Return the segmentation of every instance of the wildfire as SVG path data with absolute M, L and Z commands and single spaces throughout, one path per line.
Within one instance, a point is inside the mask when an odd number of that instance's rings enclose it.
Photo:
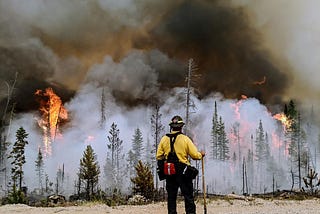
M 245 95 L 241 95 L 241 100 L 240 100 L 235 103 L 230 104 L 232 108 L 233 108 L 235 113 L 238 120 L 240 120 L 240 108 L 244 100 L 246 100 L 248 97 Z
M 241 95 L 241 99 L 246 99 L 249 98 L 245 95 Z
M 67 111 L 64 107 L 60 98 L 60 97 L 55 94 L 52 88 L 48 88 L 43 91 L 38 89 L 34 94 L 40 97 L 40 106 L 39 111 L 41 112 L 42 116 L 40 120 L 38 120 L 38 125 L 42 128 L 43 132 L 44 148 L 44 153 L 50 155 L 51 155 L 51 143 L 54 142 L 57 136 L 61 136 L 58 127 L 59 123 L 67 119 L 68 115 Z
M 286 116 L 284 113 L 280 113 L 273 115 L 273 119 L 274 118 L 278 120 L 281 121 L 281 122 L 283 126 L 284 130 L 286 130 L 290 127 L 291 123 L 291 120 L 287 117 Z
M 265 77 L 264 75 L 263 80 L 259 81 L 255 81 L 253 84 L 257 85 L 261 85 L 265 83 L 266 81 L 266 75 Z
M 90 135 L 86 137 L 88 138 L 85 139 L 85 144 L 90 144 L 90 142 L 92 142 L 95 138 L 96 137 Z

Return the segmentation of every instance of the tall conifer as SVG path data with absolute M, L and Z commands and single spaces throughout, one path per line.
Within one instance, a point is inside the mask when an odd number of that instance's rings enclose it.
M 90 145 L 88 145 L 85 151 L 84 151 L 82 159 L 80 161 L 80 173 L 79 175 L 81 180 L 85 183 L 86 187 L 86 195 L 88 200 L 92 199 L 92 197 L 95 193 L 96 188 L 99 180 L 100 170 L 99 164 L 98 164 L 96 155 Z
M 38 177 L 39 188 L 41 191 L 42 193 L 43 186 L 43 182 L 42 184 L 43 179 L 44 167 L 44 162 L 42 153 L 40 147 L 38 150 L 37 160 L 36 158 L 35 165 L 36 170 L 35 168 L 35 170 Z

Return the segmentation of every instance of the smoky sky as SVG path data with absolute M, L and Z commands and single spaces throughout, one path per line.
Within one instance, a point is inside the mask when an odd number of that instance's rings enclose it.
M 259 45 L 263 42 L 260 35 L 250 25 L 249 19 L 243 10 L 237 8 L 233 8 L 218 1 L 198 2 L 200 1 L 185 1 L 183 4 L 168 13 L 164 18 L 151 32 L 151 39 L 161 51 L 168 53 L 170 57 L 183 59 L 194 58 L 198 68 L 196 72 L 201 75 L 195 87 L 199 89 L 199 96 L 205 96 L 215 91 L 223 93 L 226 97 L 233 98 L 239 98 L 242 94 L 258 98 L 263 102 L 271 103 L 278 99 L 284 93 L 288 83 L 288 77 L 272 63 L 271 58 L 265 50 Z M 176 76 L 178 84 L 184 84 L 183 79 L 184 72 Z M 254 83 L 267 79 L 264 84 L 256 84 Z M 165 84 L 167 78 L 163 77 L 163 83 Z
M 18 109 L 27 110 L 29 106 L 35 107 L 32 96 L 36 88 L 56 87 L 65 101 L 71 99 L 95 64 L 102 62 L 105 56 L 111 56 L 115 62 L 119 62 L 129 54 L 131 50 L 143 50 L 150 59 L 145 61 L 157 78 L 147 78 L 145 74 L 140 82 L 135 78 L 127 78 L 131 85 L 148 84 L 142 83 L 147 79 L 152 79 L 159 90 L 153 90 L 152 94 L 142 91 L 140 96 L 131 96 L 130 91 L 120 90 L 116 88 L 109 88 L 116 99 L 124 104 L 133 105 L 144 103 L 159 96 L 162 91 L 184 86 L 188 67 L 188 60 L 192 58 L 197 68 L 193 73 L 194 77 L 192 84 L 199 98 L 204 98 L 212 93 L 218 92 L 229 98 L 238 98 L 242 95 L 258 98 L 261 102 L 273 104 L 282 100 L 290 81 L 287 71 L 281 70 L 273 61 L 268 51 L 263 48 L 264 41 L 262 35 L 252 27 L 245 9 L 240 7 L 233 7 L 229 1 L 182 0 L 172 4 L 168 1 L 156 1 L 151 3 L 147 1 L 124 1 L 117 3 L 110 1 L 89 1 L 85 4 L 80 4 L 76 1 L 39 2 L 32 0 L 29 7 L 17 1 L 1 1 L 0 60 L 0 77 L 2 83 L 12 81 L 16 72 L 19 73 L 15 93 L 15 97 Z M 169 57 L 163 65 L 154 53 L 158 51 Z
M 2 86 L 1 88 L 3 92 L 7 92 L 8 87 L 13 90 L 13 103 L 17 112 L 23 111 L 27 111 L 38 108 L 38 104 L 35 100 L 34 92 L 38 89 L 44 89 L 48 87 L 54 88 L 60 95 L 63 101 L 68 101 L 74 92 L 57 83 L 49 81 L 54 74 L 54 66 L 49 55 L 38 48 L 33 48 L 31 44 L 28 49 L 15 47 L 15 48 L 0 47 L 0 77 Z M 6 97 L 7 93 L 2 95 Z M 2 102 L 6 102 L 5 98 Z

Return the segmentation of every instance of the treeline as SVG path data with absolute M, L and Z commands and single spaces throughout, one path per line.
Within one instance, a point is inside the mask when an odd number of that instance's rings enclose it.
M 311 138 L 315 121 L 311 120 L 316 117 L 312 114 L 306 123 L 293 100 L 283 106 L 283 112 L 289 122 L 284 130 L 280 121 L 277 129 L 272 133 L 265 131 L 264 121 L 260 119 L 254 131 L 250 135 L 249 140 L 240 135 L 244 124 L 237 122 L 226 128 L 225 118 L 219 112 L 217 102 L 215 102 L 212 111 L 212 126 L 207 129 L 210 134 L 210 149 L 207 153 L 207 160 L 212 161 L 217 165 L 221 163 L 221 167 L 231 166 L 233 175 L 218 175 L 222 177 L 229 177 L 234 176 L 238 181 L 241 177 L 242 191 L 243 195 L 257 190 L 261 192 L 266 191 L 266 185 L 272 181 L 272 188 L 277 189 L 284 185 L 280 182 L 287 179 L 289 174 L 291 178 L 291 190 L 295 187 L 302 188 L 302 181 L 311 168 L 316 168 L 316 152 L 312 156 L 312 151 L 319 151 L 320 147 L 319 140 Z M 160 188 L 156 173 L 155 151 L 165 128 L 161 122 L 160 106 L 155 105 L 150 119 L 152 139 L 143 139 L 143 134 L 138 126 L 134 131 L 129 151 L 123 151 L 123 141 L 120 137 L 120 130 L 114 121 L 107 131 L 106 143 L 107 151 L 105 163 L 98 163 L 96 154 L 92 147 L 88 145 L 79 161 L 77 176 L 73 182 L 74 198 L 90 200 L 104 197 L 108 195 L 121 195 L 121 192 L 128 191 L 134 194 L 141 194 L 148 199 L 156 197 Z M 24 148 L 28 143 L 26 139 L 28 135 L 22 127 L 16 131 L 16 143 L 8 142 L 7 138 L 12 118 L 14 117 L 14 103 L 11 103 L 11 97 L 15 82 L 14 80 L 8 87 L 8 95 L 1 119 L 0 140 L 0 175 L 2 188 L 10 192 L 13 201 L 23 201 L 24 189 L 22 185 L 24 172 L 22 167 L 25 163 Z M 45 161 L 40 148 L 34 164 L 38 186 L 39 195 L 58 194 L 63 194 L 65 189 L 70 188 L 70 182 L 66 185 L 68 179 L 64 171 L 64 166 L 58 169 L 54 181 L 50 180 L 48 175 L 45 171 Z M 102 90 L 101 101 L 101 128 L 106 121 L 105 113 L 106 109 L 104 92 Z M 271 145 L 275 133 L 280 141 L 278 155 L 271 152 Z M 106 181 L 105 186 L 101 187 L 102 179 Z
M 104 170 L 113 184 L 111 185 L 113 193 L 114 193 L 121 189 L 122 181 L 127 178 L 128 174 L 132 185 L 132 194 L 143 196 L 146 201 L 155 199 L 156 193 L 154 186 L 154 177 L 151 171 L 150 163 L 144 163 L 140 160 L 142 148 L 142 137 L 139 128 L 137 128 L 133 139 L 133 148 L 129 152 L 128 163 L 132 165 L 133 169 L 129 170 L 127 174 L 125 169 L 131 169 L 127 167 L 120 170 L 120 158 L 125 157 L 121 153 L 121 141 L 118 137 L 119 131 L 113 122 L 110 132 L 110 136 L 108 138 L 110 143 L 108 147 L 111 153 Z M 21 126 L 16 132 L 16 140 L 8 156 L 10 161 L 11 171 L 10 181 L 8 183 L 9 186 L 8 195 L 6 199 L 8 203 L 25 203 L 29 200 L 26 194 L 26 186 L 22 185 L 24 177 L 24 172 L 23 167 L 26 162 L 25 152 L 25 148 L 29 143 L 27 139 L 29 134 Z M 99 185 L 99 180 L 101 173 L 97 157 L 93 149 L 93 148 L 88 144 L 79 163 L 78 182 L 75 183 L 78 191 L 76 195 L 73 195 L 73 199 L 92 200 L 106 199 L 106 193 L 102 191 Z M 50 193 L 53 191 L 47 185 L 47 174 L 46 177 L 46 188 L 43 187 L 44 166 L 44 162 L 41 150 L 39 148 L 39 152 L 35 161 L 35 170 L 38 178 L 40 195 L 45 195 L 45 193 Z M 56 194 L 59 194 L 59 189 L 64 181 L 64 169 L 59 169 L 57 173 L 56 184 Z
M 298 110 L 295 101 L 291 100 L 283 106 L 283 121 L 278 121 L 278 126 L 272 133 L 265 131 L 263 121 L 260 119 L 255 132 L 251 133 L 250 140 L 241 134 L 241 128 L 246 128 L 245 125 L 235 122 L 229 131 L 226 130 L 225 123 L 217 108 L 217 104 L 215 101 L 213 112 L 211 134 L 210 158 L 221 163 L 221 166 L 225 167 L 224 162 L 230 163 L 236 177 L 241 178 L 242 192 L 244 194 L 259 192 L 274 191 L 285 185 L 284 182 L 290 182 L 291 190 L 295 188 L 299 189 L 303 189 L 303 181 L 309 176 L 310 170 L 315 170 L 317 166 L 317 158 L 320 147 L 320 135 L 317 139 L 315 136 L 319 129 L 316 123 L 314 112 L 312 108 L 310 116 L 302 119 L 302 113 Z M 271 152 L 271 146 L 276 146 L 278 151 Z M 268 189 L 267 185 L 272 186 L 272 190 Z M 287 180 L 290 176 L 290 181 Z
M 80 199 L 91 200 L 104 199 L 110 196 L 116 195 L 121 196 L 124 191 L 126 194 L 141 195 L 147 200 L 157 200 L 159 197 L 157 185 L 158 185 L 155 168 L 155 154 L 158 142 L 163 130 L 161 123 L 161 115 L 159 112 L 159 107 L 155 105 L 154 112 L 150 119 L 151 126 L 154 138 L 151 142 L 148 138 L 146 143 L 144 142 L 143 135 L 139 127 L 136 128 L 132 137 L 132 145 L 128 152 L 125 152 L 123 148 L 123 140 L 120 139 L 120 131 L 115 121 L 111 126 L 108 132 L 106 147 L 107 147 L 106 161 L 100 165 L 97 160 L 97 157 L 92 147 L 89 144 L 83 152 L 83 156 L 79 161 L 79 166 L 77 176 L 74 180 L 72 200 Z M 27 140 L 28 134 L 22 126 L 16 133 L 16 142 L 13 144 L 9 142 L 1 143 L 7 147 L 1 147 L 1 166 L 2 170 L 0 175 L 1 179 L 2 190 L 10 203 L 26 203 L 26 194 L 27 184 L 22 185 L 24 178 L 24 172 L 23 167 L 26 162 L 25 152 L 25 148 L 29 143 Z M 38 187 L 30 193 L 36 196 L 47 196 L 51 194 L 66 194 L 66 189 L 70 189 L 70 181 L 65 172 L 64 165 L 58 169 L 54 181 L 50 180 L 45 168 L 45 160 L 41 148 L 39 148 L 36 160 L 34 160 L 35 173 Z M 6 134 L 2 131 L 1 136 Z

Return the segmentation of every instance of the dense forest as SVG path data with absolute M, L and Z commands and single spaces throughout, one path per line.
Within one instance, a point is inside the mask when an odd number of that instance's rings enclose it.
M 128 142 L 121 137 L 130 132 L 120 127 L 117 121 L 108 121 L 107 112 L 108 105 L 103 89 L 100 93 L 100 105 L 96 127 L 103 133 L 102 141 L 105 153 L 104 157 L 98 159 L 95 149 L 100 150 L 102 145 L 96 146 L 94 136 L 85 139 L 81 156 L 71 153 L 79 158 L 76 165 L 70 164 L 68 150 L 54 150 L 68 133 L 63 130 L 70 122 L 57 118 L 54 128 L 55 134 L 50 131 L 50 124 L 38 123 L 45 116 L 45 120 L 50 120 L 49 115 L 42 112 L 49 112 L 53 106 L 46 105 L 47 111 L 39 111 L 43 116 L 33 120 L 33 128 L 36 124 L 38 142 L 28 141 L 28 136 L 35 133 L 28 133 L 20 122 L 15 122 L 14 105 L 10 101 L 12 94 L 8 94 L 5 110 L 2 117 L 0 153 L 1 157 L 1 196 L 11 196 L 11 200 L 21 202 L 25 201 L 24 194 L 32 194 L 40 197 L 56 194 L 91 200 L 116 194 L 123 195 L 141 194 L 147 199 L 161 198 L 165 183 L 159 180 L 156 173 L 155 152 L 160 139 L 165 132 L 166 125 L 163 121 L 163 109 L 167 107 L 156 105 L 148 107 L 148 114 L 147 124 L 142 125 L 137 121 Z M 308 113 L 300 111 L 296 103 L 292 100 L 284 104 L 280 113 L 272 115 L 265 106 L 261 104 L 255 99 L 243 97 L 239 100 L 226 100 L 212 99 L 204 122 L 194 123 L 200 118 L 193 115 L 203 115 L 202 111 L 188 114 L 189 122 L 185 130 L 189 136 L 200 149 L 205 149 L 207 154 L 205 160 L 206 169 L 205 173 L 207 192 L 213 194 L 225 194 L 233 192 L 240 194 L 266 193 L 282 189 L 290 190 L 308 188 L 307 181 L 309 174 L 313 171 L 313 179 L 317 179 L 316 171 L 319 147 L 318 129 L 312 107 Z M 194 182 L 194 192 L 202 192 L 201 175 Z M 14 138 L 8 138 L 9 132 L 13 132 L 16 125 Z M 181 97 L 186 97 L 183 89 L 176 96 Z M 58 165 L 58 169 L 51 168 L 50 161 Z M 192 161 L 193 165 L 200 168 L 199 161 Z M 189 91 L 189 100 L 197 99 Z M 263 108 L 256 112 L 247 110 L 253 108 Z M 34 154 L 30 154 L 31 149 L 26 149 L 32 144 Z M 60 153 L 58 163 L 55 158 L 56 152 Z M 198 136 L 199 128 L 206 136 Z M 197 101 L 198 108 L 205 104 Z M 312 192 L 317 187 L 315 183 L 312 187 Z M 107 122 L 111 123 L 110 127 L 106 127 Z M 203 140 L 207 142 L 203 144 L 198 142 Z M 29 161 L 29 167 L 24 167 Z M 186 113 L 182 108 L 181 114 Z M 186 98 L 180 102 L 185 103 Z

